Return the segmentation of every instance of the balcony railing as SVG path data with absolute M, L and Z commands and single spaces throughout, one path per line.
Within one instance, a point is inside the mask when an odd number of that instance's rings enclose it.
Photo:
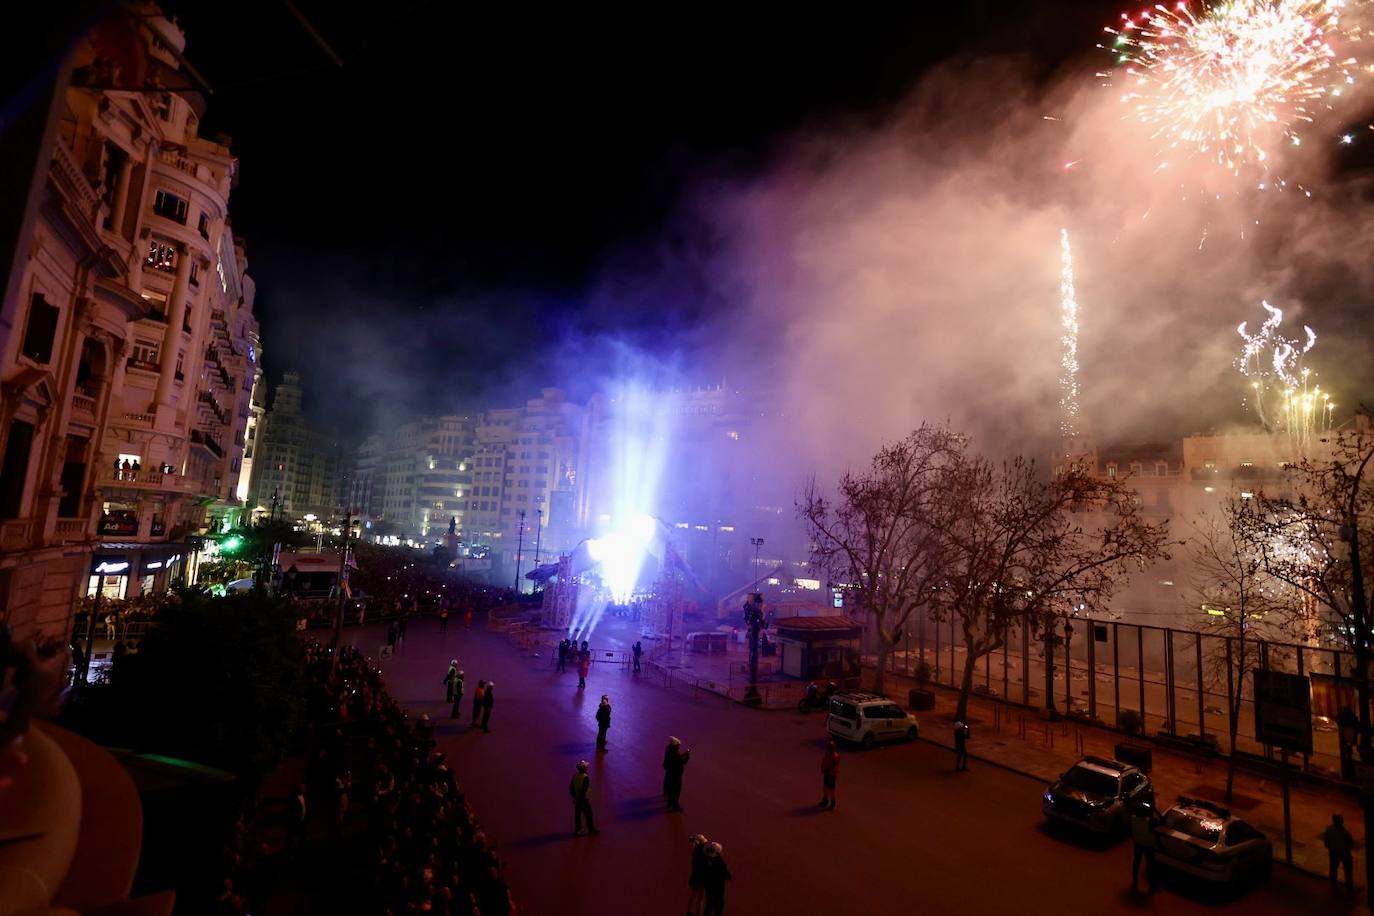
M 15 549 L 27 546 L 31 543 L 32 519 L 14 519 L 0 522 L 0 549 Z
M 88 524 L 87 519 L 81 518 L 59 518 L 56 523 L 55 531 L 58 538 L 64 541 L 80 540 L 85 538 Z
M 74 393 L 72 399 L 72 403 L 74 410 L 94 415 L 96 404 L 94 397 L 83 395 L 78 393 Z
M 134 368 L 156 373 L 160 371 L 160 366 L 155 362 L 129 357 L 126 362 L 127 368 Z
M 195 444 L 201 445 L 218 457 L 222 458 L 224 454 L 223 446 L 211 436 L 197 429 L 191 430 L 191 441 Z

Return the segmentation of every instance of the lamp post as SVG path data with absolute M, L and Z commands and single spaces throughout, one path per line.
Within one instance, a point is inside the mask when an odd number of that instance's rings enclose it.
M 520 571 L 522 562 L 523 540 L 523 536 L 525 528 L 525 524 L 526 510 L 519 510 L 518 543 L 516 565 L 514 581 L 514 586 L 517 596 L 520 594 Z
M 762 546 L 764 546 L 765 540 L 761 537 L 751 537 L 750 542 L 754 549 L 754 556 L 755 578 L 753 591 L 758 592 L 759 574 L 758 570 L 759 558 L 759 553 Z
M 536 509 L 536 549 L 534 561 L 534 567 L 536 570 L 539 566 L 541 541 L 542 537 L 542 509 Z
M 336 669 L 345 610 L 345 588 L 347 573 L 347 564 L 352 524 L 352 514 L 351 509 L 346 513 L 342 543 L 340 547 L 340 562 L 337 586 L 338 594 L 337 613 L 331 647 L 331 661 L 330 670 L 332 675 Z

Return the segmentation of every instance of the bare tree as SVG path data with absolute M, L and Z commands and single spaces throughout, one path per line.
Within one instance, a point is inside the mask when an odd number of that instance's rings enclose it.
M 950 530 L 954 553 L 950 574 L 939 592 L 937 615 L 952 615 L 962 628 L 966 649 L 957 716 L 965 716 L 977 661 L 1006 645 L 1009 630 L 1027 620 L 1037 632 L 1052 626 L 1055 616 L 1075 608 L 1097 604 L 1109 597 L 1128 571 L 1167 557 L 1167 523 L 1149 524 L 1140 518 L 1133 492 L 1118 479 L 1099 479 L 1077 465 L 1048 481 L 1038 474 L 1033 462 L 1018 458 L 997 467 L 982 459 L 965 462 L 954 486 L 959 513 Z
M 1290 635 L 1300 614 L 1300 600 L 1293 589 L 1265 572 L 1263 556 L 1244 535 L 1253 523 L 1256 510 L 1253 499 L 1233 497 L 1220 507 L 1220 513 L 1199 519 L 1188 542 L 1192 563 L 1191 572 L 1193 597 L 1213 621 L 1212 633 L 1223 638 L 1220 651 L 1209 652 L 1207 678 L 1216 686 L 1223 682 L 1229 684 L 1229 752 L 1225 801 L 1231 802 L 1237 757 L 1237 735 L 1249 672 L 1259 669 L 1260 654 L 1253 647 L 1253 641 Z
M 1296 494 L 1294 498 L 1255 493 L 1256 511 L 1246 519 L 1241 534 L 1262 559 L 1265 572 L 1306 596 L 1326 621 L 1316 620 L 1320 632 L 1324 623 L 1333 641 L 1352 649 L 1355 659 L 1355 687 L 1358 695 L 1361 757 L 1372 759 L 1370 743 L 1369 670 L 1371 655 L 1371 588 L 1374 584 L 1374 481 L 1369 473 L 1374 454 L 1374 432 L 1368 411 L 1360 412 L 1353 427 L 1337 436 L 1327 456 L 1309 457 L 1291 468 L 1290 482 Z
M 903 439 L 882 447 L 864 473 L 847 472 L 840 481 L 836 498 L 825 497 L 813 480 L 799 500 L 798 510 L 811 538 L 813 563 L 836 584 L 842 586 L 872 618 L 880 641 L 874 691 L 883 693 L 886 660 L 915 610 L 931 601 L 933 589 L 945 577 L 949 543 L 946 535 L 955 495 L 949 481 L 966 459 L 967 439 L 943 427 L 925 424 Z

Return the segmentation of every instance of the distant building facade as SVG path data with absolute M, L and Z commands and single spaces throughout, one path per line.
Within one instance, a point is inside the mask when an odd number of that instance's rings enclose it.
M 299 374 L 288 371 L 273 393 L 271 405 L 256 425 L 250 499 L 257 513 L 267 512 L 289 520 L 299 520 L 309 513 L 327 520 L 348 507 L 341 506 L 338 490 L 340 474 L 340 450 L 334 435 L 314 426 L 304 416 Z

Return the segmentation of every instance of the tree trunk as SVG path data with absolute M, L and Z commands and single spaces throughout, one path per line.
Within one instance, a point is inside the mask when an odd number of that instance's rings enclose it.
M 1225 791 L 1225 800 L 1228 805 L 1233 802 L 1233 787 L 1237 764 L 1237 741 L 1239 716 L 1241 712 L 1245 674 L 1245 662 L 1246 658 L 1243 617 L 1242 619 L 1242 633 L 1238 641 L 1237 670 L 1236 686 L 1232 700 L 1228 725 L 1230 749 L 1228 761 Z
M 976 654 L 973 646 L 966 646 L 966 660 L 960 686 L 960 691 L 956 713 L 956 721 L 964 721 L 967 714 L 969 698 L 970 698 L 977 661 L 986 653 L 979 650 Z
M 877 659 L 877 663 L 873 686 L 873 693 L 885 696 L 884 687 L 885 669 L 892 645 L 880 631 L 879 636 L 880 640 Z
M 1369 649 L 1367 643 L 1362 635 L 1357 634 L 1355 650 L 1356 670 L 1356 690 L 1360 708 L 1359 712 L 1360 728 L 1359 745 L 1361 759 L 1366 762 L 1371 761 L 1370 744 L 1370 736 L 1369 669 Z

